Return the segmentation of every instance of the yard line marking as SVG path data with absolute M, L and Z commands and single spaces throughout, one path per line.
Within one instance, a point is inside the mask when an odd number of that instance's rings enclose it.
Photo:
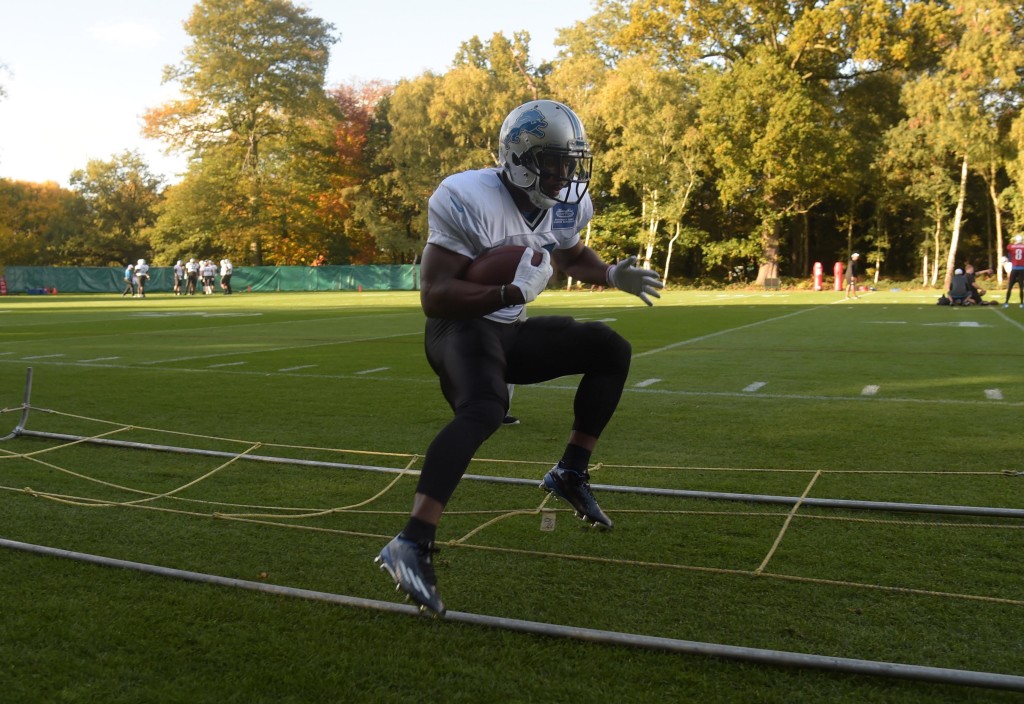
M 1009 316 L 1001 311 L 998 306 L 994 306 L 990 309 L 1000 317 L 1020 329 L 1024 329 L 1024 325 L 1023 325 L 1017 320 Z
M 757 391 L 767 385 L 768 382 L 763 382 L 760 381 L 752 383 L 743 389 L 744 392 L 752 393 Z
M 109 357 L 104 357 L 89 359 L 79 360 L 80 363 L 89 363 L 103 361 L 108 361 L 120 359 L 120 356 L 113 356 Z
M 878 385 L 867 385 L 862 389 L 861 394 L 863 396 L 873 396 L 877 394 L 880 388 Z
M 817 307 L 803 309 L 783 315 L 758 321 L 733 328 L 726 329 L 705 335 L 674 343 L 669 345 L 639 353 L 633 355 L 633 359 L 647 356 L 671 350 L 683 346 L 713 338 L 722 335 L 755 327 L 760 325 L 785 319 L 823 308 L 823 306 L 815 306 Z
M 359 371 L 353 372 L 356 374 L 362 375 L 366 374 L 370 374 L 383 371 L 387 371 L 390 367 L 380 367 Z
M 215 368 L 236 366 L 248 364 L 244 361 L 237 361 L 239 362 L 222 363 L 218 364 L 208 365 L 208 368 Z
M 273 347 L 252 350 L 243 352 L 239 351 L 205 355 L 197 355 L 141 362 L 140 365 L 150 365 L 206 359 L 229 356 L 236 356 L 248 354 L 261 354 L 269 352 L 286 351 L 336 345 L 353 344 L 363 342 L 368 342 L 412 336 L 421 336 L 423 332 L 413 332 L 365 338 L 358 338 L 347 340 L 336 340 L 300 345 L 293 345 Z
M 953 321 L 955 322 L 935 323 L 925 323 L 921 326 L 934 327 L 950 327 L 973 328 L 990 327 L 990 326 L 981 324 L 977 321 Z
M 986 389 L 985 394 L 986 398 L 992 400 L 1003 400 L 1003 394 L 1001 389 Z
M 859 395 L 787 394 L 764 393 L 753 395 L 759 401 L 795 400 L 815 403 L 845 401 L 891 405 L 904 404 L 923 406 L 972 407 L 986 405 L 989 409 L 994 401 L 985 399 L 952 399 L 946 398 L 930 399 L 907 397 L 864 397 Z M 310 378 L 331 381 L 355 379 L 355 374 L 323 374 L 291 375 L 278 372 L 234 369 L 214 370 L 207 367 L 183 367 L 174 369 L 179 372 L 196 374 L 213 373 L 246 376 L 271 377 L 278 374 L 306 379 Z M 681 389 L 641 388 L 627 387 L 624 391 L 642 394 L 654 394 L 684 398 L 738 399 L 743 398 L 750 399 L 752 395 L 737 391 L 696 391 Z M 376 377 L 378 381 L 436 385 L 436 377 L 392 376 L 388 377 Z M 535 384 L 532 388 L 574 393 L 578 390 L 576 386 L 547 382 Z M 145 363 L 113 364 L 108 366 L 116 369 L 133 370 L 143 369 Z M 1004 401 L 997 401 L 1001 406 L 1024 409 L 1024 401 Z M 82 363 L 75 361 L 53 361 L 52 366 L 78 367 Z M 21 363 L 21 359 L 13 360 L 0 360 L 0 365 Z
M 297 366 L 279 369 L 278 372 L 287 372 L 316 367 L 318 365 L 301 365 Z
M 62 353 L 56 353 L 58 354 L 40 355 L 30 356 L 20 358 L 23 360 L 30 360 L 51 358 L 60 357 L 66 356 Z
M 644 388 L 652 385 L 661 381 L 661 378 L 651 378 L 639 382 L 634 385 L 637 388 Z
M 8 351 L 4 352 L 0 352 L 0 355 L 8 355 L 15 354 L 11 351 Z

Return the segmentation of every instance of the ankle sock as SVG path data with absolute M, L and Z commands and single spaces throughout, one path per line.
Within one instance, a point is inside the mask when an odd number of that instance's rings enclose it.
M 591 451 L 580 446 L 571 443 L 566 446 L 562 459 L 559 460 L 559 466 L 582 474 L 586 472 L 589 465 L 591 455 Z
M 405 527 L 400 534 L 403 538 L 410 540 L 422 546 L 430 546 L 435 540 L 437 526 L 428 523 L 414 517 L 410 517 Z

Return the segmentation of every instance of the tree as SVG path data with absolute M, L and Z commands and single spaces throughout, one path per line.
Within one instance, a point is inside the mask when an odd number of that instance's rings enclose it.
M 725 205 L 750 209 L 758 221 L 757 230 L 749 234 L 760 243 L 762 252 L 758 283 L 777 278 L 783 224 L 790 216 L 806 212 L 828 194 L 827 184 L 833 179 L 849 148 L 848 136 L 835 118 L 830 99 L 783 64 L 776 53 L 756 50 L 725 72 L 710 72 L 702 94 L 701 124 L 719 173 L 718 188 Z
M 74 171 L 70 178 L 71 187 L 83 197 L 94 225 L 96 237 L 90 248 L 102 254 L 103 265 L 121 263 L 149 255 L 149 245 L 141 234 L 154 224 L 157 216 L 156 207 L 161 200 L 162 178 L 153 174 L 137 151 L 125 151 L 108 161 L 90 160 L 84 169 Z
M 1001 160 L 999 144 L 1003 141 L 1010 116 L 1019 110 L 1020 92 L 1019 73 L 1024 71 L 1024 54 L 1019 30 L 1015 28 L 1014 15 L 1020 11 L 1006 0 L 966 0 L 953 7 L 958 29 L 941 59 L 939 70 L 922 75 L 905 87 L 903 97 L 907 112 L 926 127 L 926 135 L 937 147 L 955 156 L 958 162 L 959 186 L 949 243 L 943 287 L 948 288 L 955 265 L 970 168 L 977 168 L 987 179 Z
M 511 41 L 497 33 L 486 45 L 475 36 L 461 46 L 451 71 L 441 77 L 428 72 L 413 80 L 400 82 L 377 114 L 382 118 L 381 133 L 388 137 L 374 154 L 374 178 L 361 189 L 349 232 L 372 232 L 380 254 L 392 260 L 414 260 L 424 245 L 427 233 L 426 203 L 442 177 L 467 169 L 496 166 L 498 136 L 503 119 L 514 107 L 530 99 L 536 91 L 545 92 L 543 73 L 529 62 L 529 35 L 518 32 Z
M 659 239 L 661 220 L 669 220 L 677 231 L 690 206 L 691 196 L 703 176 L 705 155 L 697 123 L 696 85 L 685 73 L 660 69 L 645 56 L 626 58 L 609 77 L 594 99 L 600 114 L 606 142 L 601 159 L 611 173 L 612 194 L 617 195 L 625 187 L 640 195 L 645 228 L 640 237 L 640 257 L 649 269 Z M 663 271 L 667 275 L 667 261 Z
M 664 67 L 686 72 L 696 65 L 706 67 L 708 79 L 701 91 L 702 122 L 718 171 L 715 183 L 727 209 L 745 208 L 755 215 L 759 224 L 752 236 L 762 244 L 760 280 L 775 274 L 786 225 L 796 215 L 804 215 L 800 251 L 809 252 L 806 213 L 829 197 L 845 196 L 846 202 L 855 202 L 854 173 L 852 130 L 843 108 L 845 93 L 882 72 L 930 64 L 934 57 L 932 38 L 943 28 L 944 11 L 940 4 L 871 0 L 852 6 L 846 3 L 778 3 L 771 0 L 712 0 L 698 4 L 684 0 L 636 0 L 628 5 L 628 20 L 614 38 L 621 53 L 645 54 Z M 791 258 L 807 267 L 809 257 L 798 254 Z
M 76 245 L 80 240 L 91 241 L 92 230 L 84 201 L 80 195 L 50 182 L 39 184 L 0 179 L 0 261 L 5 265 L 46 266 L 86 264 L 100 263 L 77 251 Z
M 201 0 L 184 26 L 192 41 L 179 65 L 165 67 L 164 81 L 178 81 L 184 97 L 145 113 L 145 133 L 165 140 L 170 150 L 187 152 L 192 158 L 186 180 L 207 180 L 219 184 L 223 196 L 213 202 L 205 201 L 207 225 L 222 241 L 220 250 L 260 265 L 264 260 L 264 245 L 275 239 L 288 240 L 306 228 L 296 225 L 308 211 L 309 189 L 292 190 L 288 177 L 295 174 L 309 175 L 306 165 L 323 166 L 317 155 L 332 136 L 323 126 L 335 124 L 336 115 L 323 87 L 331 43 L 335 42 L 332 25 L 310 15 L 309 11 L 286 0 Z M 268 261 L 282 264 L 291 256 L 289 247 L 271 243 Z M 163 230 L 171 233 L 179 227 L 169 223 Z

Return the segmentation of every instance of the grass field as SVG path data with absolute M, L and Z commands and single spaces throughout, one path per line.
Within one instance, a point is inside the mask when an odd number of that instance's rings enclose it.
M 29 431 L 220 451 L 224 456 L 171 453 L 26 436 L 0 443 L 0 538 L 229 578 L 390 602 L 402 601 L 371 559 L 405 521 L 416 476 L 338 468 L 341 463 L 415 469 L 429 442 L 450 415 L 422 352 L 422 315 L 415 292 L 193 296 L 46 296 L 0 298 L 0 436 L 19 423 L 27 367 L 34 369 Z M 594 484 L 750 495 L 1023 509 L 1024 309 L 937 307 L 932 291 L 878 291 L 847 303 L 839 292 L 671 291 L 652 309 L 618 292 L 548 292 L 529 310 L 607 321 L 633 343 L 634 362 L 621 405 L 595 454 Z M 852 509 L 596 490 L 615 531 L 589 530 L 535 487 L 465 479 L 439 529 L 438 585 L 451 611 L 707 643 L 1024 676 L 1024 595 L 1018 559 L 1024 551 L 1024 521 L 1018 517 Z M 12 702 L 666 702 L 1020 702 L 1020 692 L 776 666 L 565 639 L 197 583 L 0 548 L 0 699 Z M 499 429 L 469 470 L 474 475 L 538 480 L 559 456 L 568 434 L 575 378 L 516 390 L 512 409 L 522 425 Z M 314 461 L 306 464 L 253 462 L 245 454 Z M 541 509 L 556 509 L 554 530 L 545 530 Z

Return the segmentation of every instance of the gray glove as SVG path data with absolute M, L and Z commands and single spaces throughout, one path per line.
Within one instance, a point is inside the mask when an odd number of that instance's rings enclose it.
M 515 277 L 511 283 L 518 288 L 524 297 L 526 303 L 533 301 L 545 288 L 553 272 L 550 262 L 550 254 L 547 250 L 541 249 L 542 260 L 538 265 L 534 266 L 531 261 L 535 252 L 531 249 L 527 248 L 524 252 L 515 273 Z
M 634 266 L 637 258 L 635 255 L 609 266 L 607 273 L 607 280 L 614 287 L 637 296 L 649 306 L 654 305 L 648 296 L 660 298 L 660 294 L 656 290 L 664 287 L 659 276 L 655 271 L 641 268 Z

